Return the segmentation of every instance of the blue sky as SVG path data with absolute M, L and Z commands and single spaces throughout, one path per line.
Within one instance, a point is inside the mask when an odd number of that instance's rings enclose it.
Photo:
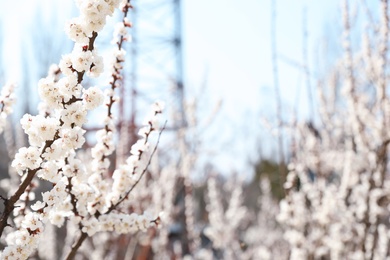
M 272 87 L 272 79 L 270 27 L 270 1 L 243 0 L 237 6 L 237 1 L 224 0 L 216 0 L 206 1 L 201 0 L 197 1 L 185 1 L 186 8 L 184 11 L 187 31 L 185 31 L 187 71 L 188 80 L 193 83 L 201 79 L 201 75 L 207 67 L 210 84 L 215 89 L 216 95 L 221 94 L 229 90 L 226 102 L 235 101 L 255 103 L 265 93 L 260 93 L 260 88 L 267 87 Z M 277 10 L 277 47 L 280 54 L 298 62 L 302 62 L 302 10 L 306 5 L 308 15 L 309 47 L 309 59 L 312 63 L 314 49 L 322 40 L 326 24 L 331 22 L 332 17 L 338 9 L 338 1 L 309 1 L 297 0 L 295 1 L 278 1 Z M 288 102 L 291 98 L 293 87 L 291 83 L 295 83 L 300 70 L 279 60 L 279 67 L 281 76 L 281 83 L 283 99 Z M 242 89 L 248 89 L 246 93 Z
M 223 106 L 216 123 L 222 131 L 216 130 L 210 138 L 222 139 L 220 141 L 229 153 L 220 154 L 219 160 L 227 162 L 224 166 L 227 170 L 236 167 L 244 169 L 247 161 L 239 158 L 249 151 L 250 157 L 257 156 L 259 134 L 261 141 L 266 146 L 261 149 L 267 156 L 275 158 L 275 139 L 270 136 L 269 131 L 262 126 L 260 118 L 265 117 L 272 122 L 275 117 L 275 102 L 272 75 L 270 27 L 271 15 L 271 0 L 244 0 L 240 1 L 226 0 L 198 0 L 196 1 L 185 1 L 184 17 L 185 23 L 186 70 L 188 82 L 195 86 L 199 86 L 206 69 L 207 71 L 210 97 L 215 101 L 220 98 L 223 102 Z M 313 73 L 317 66 L 314 55 L 319 52 L 319 48 L 337 20 L 339 12 L 339 1 L 334 0 L 326 1 L 307 1 L 303 0 L 287 1 L 279 0 L 277 4 L 277 33 L 277 49 L 280 56 L 286 57 L 298 63 L 302 63 L 303 29 L 303 9 L 307 9 L 308 51 L 308 59 Z M 284 116 L 290 120 L 291 111 L 298 97 L 299 105 L 300 118 L 308 118 L 307 93 L 304 87 L 304 78 L 301 70 L 280 59 L 278 63 L 279 67 L 280 83 L 284 112 Z M 232 157 L 238 160 L 228 160 Z
M 275 141 L 261 124 L 261 117 L 266 117 L 272 121 L 275 117 L 275 105 L 272 75 L 270 29 L 271 13 L 271 0 L 183 0 L 184 67 L 189 95 L 200 92 L 200 88 L 207 75 L 207 87 L 203 107 L 205 116 L 214 107 L 216 102 L 221 100 L 223 104 L 205 138 L 216 155 L 210 158 L 219 164 L 223 173 L 234 170 L 248 172 L 247 162 L 249 157 L 255 158 L 260 134 L 265 147 L 261 149 L 270 156 L 274 156 Z M 307 8 L 308 44 L 309 64 L 314 72 L 317 66 L 315 59 L 325 36 L 338 18 L 339 10 L 339 1 L 279 0 L 277 4 L 277 54 L 302 64 L 303 10 Z M 19 52 L 14 47 L 20 33 L 27 28 L 25 23 L 31 16 L 31 11 L 40 2 L 51 3 L 47 0 L 11 1 L 0 0 L 0 14 L 8 35 L 5 47 L 7 53 L 14 52 L 13 57 L 17 56 Z M 278 63 L 283 104 L 286 118 L 290 118 L 290 111 L 299 97 L 299 110 L 302 118 L 307 117 L 308 111 L 302 71 L 280 59 Z M 7 78 L 18 78 L 16 59 L 7 61 Z M 59 0 L 61 10 L 66 10 L 69 0 Z M 218 153 L 222 149 L 225 153 Z

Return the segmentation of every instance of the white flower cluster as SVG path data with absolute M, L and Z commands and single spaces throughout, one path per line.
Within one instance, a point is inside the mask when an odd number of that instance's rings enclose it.
M 61 75 L 61 71 L 58 65 L 57 64 L 53 64 L 49 67 L 48 74 L 46 78 L 47 79 L 40 81 L 41 84 L 45 84 L 45 80 L 47 84 L 50 84 L 50 82 L 55 83 L 59 81 Z M 38 110 L 40 115 L 42 115 L 46 117 L 50 116 L 54 116 L 50 113 L 52 113 L 53 109 L 47 102 L 43 101 L 41 101 L 38 105 Z M 43 93 L 41 93 L 40 96 L 47 96 Z M 44 88 L 41 91 L 45 92 Z M 56 103 L 54 99 L 53 102 L 55 102 Z
M 28 136 L 30 144 L 37 147 L 42 146 L 42 144 L 48 140 L 53 140 L 56 133 L 60 126 L 60 122 L 55 118 L 45 117 L 41 115 L 34 116 L 27 114 L 25 114 L 20 121 L 23 129 Z
M 1 88 L 0 99 L 0 133 L 2 133 L 3 132 L 6 121 L 7 116 L 12 113 L 12 106 L 15 102 L 15 95 L 14 91 L 16 86 L 13 82 L 9 82 Z
M 315 120 L 316 124 L 305 124 L 295 128 L 295 145 L 285 186 L 287 195 L 280 204 L 280 213 L 278 218 L 286 230 L 284 235 L 289 244 L 291 259 L 388 259 L 390 232 L 388 222 L 390 215 L 389 143 L 390 137 L 388 126 L 390 126 L 388 88 L 389 82 L 387 69 L 389 26 L 388 3 L 385 1 L 378 5 L 381 18 L 378 23 L 371 20 L 370 29 L 364 30 L 361 48 L 351 48 L 351 35 L 352 29 L 349 1 L 343 0 L 342 5 L 344 29 L 343 34 L 344 57 L 336 62 L 334 68 L 327 72 L 327 77 L 322 83 L 319 98 L 320 107 L 318 116 Z
M 135 233 L 139 231 L 146 231 L 150 227 L 154 225 L 154 218 L 146 212 L 141 215 L 135 214 L 137 213 L 125 214 L 111 213 L 108 215 L 103 215 L 98 218 L 92 217 L 88 219 L 84 219 L 82 222 L 83 227 L 82 231 L 88 234 L 88 236 L 93 236 L 95 233 L 105 231 L 114 231 L 119 234 L 131 234 Z
M 128 189 L 134 185 L 140 177 L 144 170 L 148 162 L 147 153 L 149 149 L 149 145 L 148 140 L 151 133 L 157 130 L 158 120 L 158 116 L 162 111 L 164 104 L 161 102 L 157 102 L 153 104 L 151 112 L 147 117 L 145 121 L 145 126 L 140 129 L 138 133 L 142 137 L 131 148 L 130 155 L 126 161 L 126 164 L 122 165 L 114 171 L 113 176 L 113 188 L 112 192 L 109 196 L 112 203 L 115 204 L 125 196 Z
M 101 31 L 104 26 L 106 22 L 106 17 L 111 16 L 114 12 L 115 8 L 118 7 L 120 0 L 103 0 L 105 1 L 97 0 L 94 1 L 90 0 L 86 1 L 80 0 L 76 0 L 76 3 L 81 12 L 80 17 L 74 18 L 67 24 L 65 28 L 69 38 L 76 42 L 76 43 L 87 44 L 89 43 L 89 38 L 92 37 L 93 32 L 97 32 Z
M 91 169 L 89 181 L 92 186 L 100 194 L 104 191 L 108 191 L 108 187 L 103 180 L 103 177 L 107 177 L 108 170 L 110 165 L 110 160 L 107 158 L 115 151 L 114 137 L 116 130 L 114 119 L 112 112 L 112 105 L 120 98 L 115 95 L 115 91 L 119 86 L 119 82 L 122 78 L 121 73 L 122 66 L 121 64 L 124 60 L 124 49 L 122 48 L 122 44 L 125 39 L 123 38 L 116 42 L 117 47 L 114 53 L 114 59 L 115 61 L 112 65 L 112 78 L 110 84 L 111 88 L 106 90 L 105 93 L 106 99 L 105 104 L 107 108 L 107 115 L 104 121 L 104 128 L 96 132 L 97 143 L 91 150 L 92 160 L 90 169 Z M 100 206 L 99 211 L 105 211 L 105 202 L 101 199 L 105 196 L 98 196 L 94 204 Z M 84 94 L 87 103 L 90 95 L 92 98 L 96 95 L 94 89 L 89 92 Z M 120 22 L 119 24 L 124 24 L 124 22 Z M 123 57 L 119 56 L 123 53 Z M 125 11 L 125 16 L 128 14 Z
M 238 239 L 237 240 L 239 228 L 245 218 L 247 211 L 246 207 L 242 205 L 242 185 L 235 183 L 233 188 L 231 188 L 231 197 L 226 211 L 224 210 L 218 190 L 215 177 L 208 180 L 208 198 L 207 209 L 209 213 L 209 221 L 210 225 L 205 229 L 205 235 L 212 241 L 214 249 L 224 249 L 224 258 L 231 259 L 239 259 L 240 245 Z
M 153 106 L 153 117 L 148 120 L 149 124 L 142 129 L 143 137 L 138 143 L 133 146 L 131 154 L 128 161 L 131 165 L 126 165 L 116 170 L 113 177 L 114 181 L 112 191 L 109 190 L 108 182 L 104 181 L 100 172 L 91 171 L 92 168 L 81 167 L 81 161 L 75 158 L 75 153 L 73 152 L 68 155 L 66 164 L 64 161 L 61 167 L 59 163 L 56 164 L 49 161 L 43 164 L 37 174 L 39 176 L 52 181 L 56 183 L 52 190 L 43 193 L 43 200 L 38 202 L 32 206 L 32 209 L 42 212 L 42 218 L 48 220 L 53 224 L 59 226 L 63 225 L 65 217 L 70 217 L 73 223 L 82 225 L 82 232 L 87 233 L 90 237 L 97 232 L 104 231 L 114 231 L 120 234 L 139 231 L 144 231 L 154 223 L 154 218 L 149 214 L 145 213 L 141 215 L 134 213 L 130 215 L 116 213 L 112 209 L 117 209 L 119 200 L 126 198 L 129 191 L 145 169 L 146 165 L 146 152 L 148 147 L 147 140 L 151 133 L 157 129 L 151 122 L 157 121 L 154 117 L 161 113 L 162 104 Z M 58 180 L 58 175 L 52 173 L 61 173 L 64 175 Z M 69 186 L 71 186 L 71 193 L 69 193 Z M 120 174 L 121 179 L 117 179 Z M 133 179 L 130 182 L 128 178 Z
M 18 152 L 15 156 L 15 158 L 12 163 L 12 167 L 14 167 L 19 174 L 22 175 L 24 171 L 28 169 L 33 170 L 38 168 L 42 162 L 42 158 L 40 156 L 40 152 L 38 148 L 36 147 L 31 146 L 29 147 L 24 147 L 20 148 Z
M 139 133 L 142 138 L 132 146 L 127 163 L 116 170 L 112 179 L 106 180 L 110 163 L 108 157 L 115 149 L 114 139 L 115 129 L 111 107 L 117 99 L 114 92 L 121 78 L 120 71 L 124 60 L 125 52 L 121 47 L 127 33 L 124 27 L 131 27 L 126 17 L 122 23 L 122 29 L 115 29 L 120 38 L 113 66 L 111 89 L 104 94 L 98 87 L 83 88 L 82 83 L 84 75 L 95 77 L 103 71 L 103 59 L 97 53 L 94 43 L 98 32 L 103 28 L 107 15 L 113 15 L 114 7 L 119 4 L 119 0 L 88 0 L 76 1 L 82 15 L 68 23 L 66 31 L 75 44 L 72 53 L 63 56 L 58 66 L 52 66 L 47 77 L 39 81 L 38 90 L 42 101 L 39 115 L 24 115 L 20 123 L 29 140 L 29 146 L 20 148 L 11 164 L 21 176 L 22 184 L 19 188 L 28 186 L 35 176 L 53 183 L 52 188 L 42 193 L 42 198 L 31 206 L 31 212 L 27 207 L 30 201 L 25 201 L 23 211 L 15 223 L 16 230 L 7 236 L 8 245 L 1 255 L 1 259 L 26 259 L 36 248 L 45 226 L 48 223 L 60 227 L 67 221 L 67 225 L 74 225 L 81 232 L 90 236 L 101 231 L 114 231 L 119 234 L 143 231 L 158 222 L 148 212 L 137 214 L 135 209 L 130 215 L 125 214 L 126 202 L 130 197 L 130 193 L 143 175 L 150 162 L 149 139 L 151 134 L 158 129 L 158 117 L 164 106 L 157 101 Z M 85 143 L 83 124 L 87 121 L 87 112 L 101 105 L 106 94 L 108 111 L 103 130 L 97 131 L 97 145 L 91 149 L 92 159 L 91 165 L 80 161 L 81 155 L 75 152 Z M 32 198 L 34 194 L 32 187 L 26 194 Z M 122 5 L 129 8 L 128 1 L 123 1 Z
M 248 257 L 242 257 L 245 259 L 263 259 L 267 260 L 276 259 L 286 259 L 289 253 L 289 248 L 287 243 L 283 238 L 283 231 L 276 219 L 279 209 L 278 201 L 274 198 L 271 192 L 271 186 L 268 178 L 262 178 L 260 181 L 260 185 L 261 195 L 258 200 L 259 209 L 257 213 L 257 221 L 249 226 L 246 230 L 243 236 L 243 240 L 246 246 L 245 255 Z
M 115 44 L 119 47 L 113 51 L 112 59 L 111 64 L 112 62 L 112 75 L 114 79 L 112 83 L 115 84 L 117 79 L 121 79 L 120 71 L 123 67 L 122 68 L 122 64 L 125 60 L 126 51 L 122 47 L 124 41 L 131 41 L 130 36 L 127 29 L 132 26 L 127 17 L 126 17 L 128 10 L 131 6 L 127 1 L 122 1 L 120 8 L 124 11 L 125 15 L 122 21 L 117 23 L 114 30 L 112 44 Z
M 115 26 L 114 35 L 113 43 L 118 43 L 122 40 L 127 41 L 131 41 L 131 35 L 129 35 L 127 28 L 130 27 L 131 27 L 131 23 L 127 21 L 127 19 L 122 22 L 118 22 Z
M 59 69 L 66 76 L 59 78 L 58 68 L 53 68 L 48 77 L 40 80 L 38 84 L 39 94 L 44 104 L 42 106 L 46 112 L 36 116 L 26 114 L 21 121 L 22 126 L 29 139 L 30 146 L 21 148 L 16 155 L 12 165 L 21 176 L 25 173 L 29 176 L 36 176 L 54 183 L 54 188 L 44 193 L 42 201 L 39 201 L 31 208 L 37 212 L 29 212 L 19 226 L 19 230 L 10 234 L 14 243 L 9 243 L 1 255 L 1 259 L 26 259 L 35 248 L 39 237 L 43 230 L 43 224 L 47 221 L 59 226 L 63 223 L 65 217 L 73 216 L 77 224 L 82 220 L 76 214 L 88 216 L 88 208 L 93 208 L 88 200 L 93 197 L 94 191 L 88 184 L 88 179 L 80 161 L 76 157 L 75 149 L 80 148 L 85 141 L 82 125 L 86 122 L 87 111 L 95 108 L 103 102 L 103 93 L 96 87 L 92 87 L 86 90 L 82 87 L 81 82 L 85 73 L 90 76 L 97 76 L 103 71 L 103 59 L 97 53 L 94 46 L 94 41 L 97 36 L 97 32 L 103 28 L 107 15 L 112 15 L 120 0 L 88 0 L 86 1 L 76 1 L 82 14 L 69 24 L 67 30 L 68 34 L 75 42 L 75 46 L 71 54 L 64 55 L 59 65 Z M 3 89 L 4 113 L 10 112 L 9 104 L 12 99 L 12 85 Z M 32 236 L 33 242 L 29 241 Z
M 0 258 L 6 260 L 12 260 L 27 259 L 34 251 L 38 247 L 39 241 L 39 235 L 44 229 L 42 222 L 38 215 L 31 212 L 25 215 L 21 225 L 22 229 L 16 231 L 11 233 L 6 237 L 6 241 L 8 246 L 0 253 Z
M 102 29 L 106 23 L 106 16 L 112 16 L 115 9 L 119 5 L 119 0 L 91 1 L 93 0 L 85 1 L 77 0 L 76 2 L 81 12 L 80 16 L 71 20 L 66 26 L 65 29 L 69 37 L 76 42 L 74 52 L 70 55 L 65 55 L 60 63 L 60 67 L 62 72 L 67 75 L 72 74 L 74 70 L 80 72 L 87 72 L 90 77 L 98 77 L 103 70 L 103 58 L 97 54 L 96 49 L 92 50 L 90 48 L 90 38 L 94 37 L 94 35 Z
M 83 100 L 85 101 L 85 105 L 86 109 L 90 110 L 94 109 L 102 104 L 104 99 L 104 95 L 100 88 L 96 87 L 92 87 L 85 90 L 83 90 Z
M 389 54 L 381 46 L 388 45 L 388 12 L 387 3 L 382 3 L 381 10 L 383 14 L 382 21 L 374 26 L 382 30 L 366 32 L 366 42 L 358 53 L 352 53 L 350 38 L 351 33 L 348 1 L 343 1 L 344 35 L 344 46 L 345 56 L 337 64 L 333 70 L 329 72 L 329 79 L 321 83 L 328 88 L 320 92 L 320 109 L 318 125 L 304 124 L 295 127 L 296 145 L 285 185 L 287 196 L 280 204 L 280 213 L 278 218 L 286 230 L 284 237 L 290 243 L 291 258 L 302 259 L 385 259 L 389 258 L 389 249 L 390 230 L 388 224 L 390 213 L 390 180 L 388 175 L 390 135 L 388 129 L 390 122 L 389 112 L 390 102 L 385 93 L 388 83 L 385 62 Z M 374 95 L 364 87 L 369 86 L 375 91 Z M 373 43 L 371 36 L 382 40 Z M 341 84 L 343 87 L 340 96 L 337 90 Z M 341 79 L 336 83 L 335 78 Z

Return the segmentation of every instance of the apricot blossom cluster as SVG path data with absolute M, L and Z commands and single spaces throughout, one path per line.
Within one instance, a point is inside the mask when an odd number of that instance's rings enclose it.
M 59 227 L 63 225 L 66 219 L 79 228 L 81 237 L 90 236 L 100 231 L 115 231 L 119 233 L 129 233 L 144 230 L 155 223 L 153 216 L 146 214 L 126 213 L 116 211 L 121 203 L 129 198 L 129 194 L 136 183 L 128 180 L 140 178 L 148 165 L 147 160 L 149 145 L 148 138 L 157 128 L 157 117 L 162 111 L 161 103 L 154 104 L 145 126 L 140 131 L 141 139 L 132 148 L 127 163 L 115 171 L 113 180 L 105 180 L 103 174 L 107 171 L 109 164 L 107 157 L 114 149 L 113 137 L 114 125 L 110 110 L 114 99 L 115 82 L 120 76 L 120 67 L 117 63 L 113 77 L 112 88 L 105 93 L 96 86 L 85 89 L 82 84 L 84 75 L 97 78 L 103 71 L 103 58 L 98 53 L 94 44 L 99 31 L 105 26 L 107 16 L 111 16 L 120 4 L 120 0 L 75 0 L 80 12 L 80 16 L 71 20 L 66 26 L 67 35 L 75 42 L 73 51 L 69 54 L 63 55 L 58 67 L 52 67 L 49 76 L 40 80 L 38 84 L 38 90 L 42 103 L 39 115 L 25 114 L 21 120 L 21 125 L 29 140 L 29 146 L 20 148 L 11 164 L 22 178 L 22 182 L 15 194 L 6 200 L 9 206 L 2 214 L 2 233 L 16 202 L 27 193 L 27 188 L 35 176 L 52 183 L 52 189 L 42 193 L 42 197 L 24 213 L 14 219 L 16 230 L 8 233 L 6 238 L 7 246 L 1 254 L 1 259 L 25 259 L 36 250 L 46 224 L 50 223 Z M 91 151 L 93 160 L 90 168 L 75 151 L 84 145 L 85 141 L 83 125 L 87 120 L 87 113 L 103 103 L 106 94 L 109 101 L 105 103 L 109 109 L 104 129 L 97 132 L 98 143 Z M 2 115 L 10 112 L 9 106 L 13 101 L 12 84 L 8 88 L 4 88 L 0 100 L 3 105 Z M 122 39 L 129 22 L 125 19 L 121 30 L 115 30 Z M 123 61 L 124 51 L 119 48 L 116 59 L 118 64 Z M 128 1 L 122 1 L 121 8 L 129 7 Z M 69 258 L 74 255 L 77 248 L 72 248 Z M 60 71 L 64 77 L 58 76 Z
M 0 95 L 0 133 L 2 133 L 4 129 L 6 123 L 6 119 L 9 114 L 12 113 L 12 106 L 15 102 L 15 94 L 14 92 L 15 88 L 15 84 L 11 82 L 8 82 L 7 84 L 3 86 Z

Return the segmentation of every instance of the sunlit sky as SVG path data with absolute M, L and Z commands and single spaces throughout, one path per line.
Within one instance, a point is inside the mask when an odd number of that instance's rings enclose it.
M 222 106 L 205 138 L 211 150 L 215 149 L 218 155 L 212 157 L 220 166 L 221 171 L 227 173 L 231 171 L 246 172 L 250 171 L 247 165 L 249 158 L 254 159 L 257 155 L 259 140 L 266 146 L 261 149 L 269 156 L 274 156 L 275 142 L 261 123 L 262 116 L 274 121 L 275 113 L 275 103 L 272 76 L 271 49 L 271 0 L 183 0 L 183 23 L 184 63 L 186 87 L 191 90 L 187 92 L 191 94 L 198 92 L 206 77 L 207 84 L 206 93 L 208 98 L 204 102 L 205 110 L 211 110 L 217 101 L 222 100 Z M 303 11 L 306 7 L 308 38 L 308 58 L 313 74 L 317 68 L 316 57 L 323 43 L 339 13 L 339 1 L 279 0 L 276 7 L 276 20 L 277 52 L 283 59 L 278 60 L 281 90 L 285 116 L 288 117 L 292 114 L 291 110 L 298 99 L 300 116 L 305 119 L 308 115 L 307 96 L 304 86 L 303 72 L 285 60 L 289 60 L 302 64 L 303 34 Z M 2 55 L 7 58 L 6 79 L 19 77 L 16 60 L 10 60 L 6 54 L 19 55 L 14 47 L 20 31 L 26 30 L 25 22 L 31 15 L 29 14 L 36 4 L 45 0 L 13 1 L 0 0 L 0 13 L 7 37 Z M 65 10 L 69 0 L 61 0 L 61 10 Z M 333 35 L 336 39 L 340 35 Z
M 259 140 L 266 146 L 261 148 L 264 155 L 275 159 L 276 141 L 268 134 L 270 129 L 264 129 L 260 119 L 264 117 L 272 121 L 275 117 L 275 102 L 273 85 L 271 55 L 271 0 L 245 0 L 241 1 L 225 0 L 200 0 L 196 1 L 185 1 L 184 17 L 186 29 L 184 33 L 186 56 L 186 70 L 188 82 L 196 86 L 203 80 L 202 76 L 207 69 L 209 91 L 214 101 L 219 98 L 223 100 L 223 108 L 215 123 L 220 127 L 214 129 L 214 136 L 223 140 L 224 151 L 230 151 L 219 158 L 225 158 L 224 165 L 227 169 L 235 168 L 238 162 L 240 169 L 245 169 L 245 159 L 241 159 L 243 154 L 258 155 Z M 317 67 L 315 54 L 320 51 L 318 47 L 324 42 L 324 36 L 330 33 L 328 27 L 333 25 L 339 12 L 339 1 L 311 1 L 297 0 L 295 1 L 277 1 L 276 12 L 276 24 L 277 50 L 279 55 L 298 63 L 302 64 L 303 34 L 303 11 L 306 7 L 307 16 L 308 46 L 308 60 L 313 71 Z M 280 85 L 285 117 L 289 118 L 292 114 L 291 110 L 298 97 L 300 117 L 304 118 L 308 116 L 307 95 L 304 85 L 303 71 L 279 58 L 278 63 L 280 79 Z M 231 157 L 235 160 L 227 159 Z

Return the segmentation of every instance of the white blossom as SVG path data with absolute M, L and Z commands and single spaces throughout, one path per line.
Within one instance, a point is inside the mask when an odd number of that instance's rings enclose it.
M 73 69 L 74 69 L 79 72 L 88 71 L 89 71 L 90 68 L 92 63 L 93 57 L 92 52 L 87 50 L 87 51 L 76 49 L 76 50 L 72 52 L 71 60 Z
M 69 38 L 76 42 L 86 44 L 88 44 L 89 40 L 89 38 L 87 38 L 93 36 L 89 33 L 87 36 L 87 32 L 86 34 L 83 24 L 83 20 L 79 18 L 74 18 L 67 23 L 65 27 L 65 30 Z
M 95 108 L 99 106 L 103 103 L 104 97 L 103 92 L 97 87 L 92 87 L 85 90 L 84 89 L 83 97 L 85 104 L 86 109 L 90 110 Z
M 38 148 L 34 147 L 30 146 L 32 147 L 24 147 L 20 148 L 18 152 L 15 156 L 15 158 L 12 163 L 12 167 L 13 167 L 17 170 L 20 175 L 23 171 L 27 169 L 33 170 L 39 167 L 42 161 L 40 157 L 40 152 Z

